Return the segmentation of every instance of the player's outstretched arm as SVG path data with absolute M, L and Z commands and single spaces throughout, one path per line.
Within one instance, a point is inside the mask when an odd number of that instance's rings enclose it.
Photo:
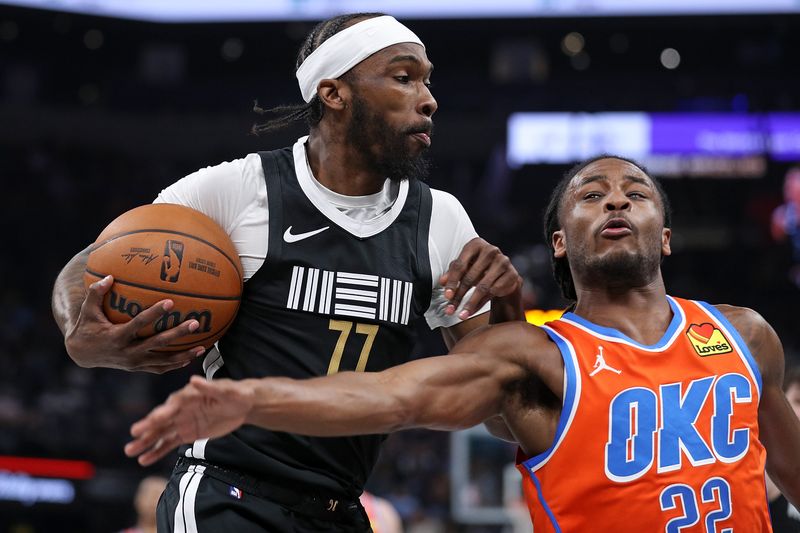
M 760 439 L 767 450 L 767 471 L 774 482 L 793 505 L 800 506 L 800 422 L 788 402 L 782 389 L 784 374 L 784 353 L 780 340 L 771 326 L 757 313 L 749 309 L 719 306 L 741 334 L 758 364 L 762 379 L 762 393 L 759 405 L 759 419 Z
M 424 428 L 450 430 L 471 427 L 500 412 L 508 385 L 525 377 L 529 371 L 522 346 L 534 346 L 526 340 L 540 341 L 537 328 L 521 323 L 497 325 L 472 335 L 461 348 L 474 350 L 453 356 L 443 356 L 414 361 L 376 373 L 345 372 L 326 377 L 301 380 L 282 378 L 249 379 L 240 381 L 220 380 L 207 381 L 194 376 L 189 384 L 131 427 L 134 440 L 125 447 L 126 455 L 137 457 L 143 466 L 153 463 L 179 445 L 201 438 L 213 438 L 226 434 L 244 424 L 252 424 L 273 430 L 317 436 L 337 436 L 391 432 L 409 428 Z
M 88 290 L 84 287 L 83 276 L 92 245 L 80 252 L 68 262 L 59 274 L 54 285 L 52 297 L 52 307 L 53 315 L 65 339 L 66 350 L 75 363 L 83 367 L 101 367 L 157 373 L 162 373 L 185 366 L 205 350 L 200 346 L 183 352 L 166 354 L 152 351 L 168 344 L 171 340 L 187 334 L 200 326 L 194 319 L 151 337 L 140 340 L 136 333 L 156 320 L 174 304 L 171 300 L 164 300 L 143 311 L 126 324 L 113 324 L 106 317 L 102 308 L 103 298 L 114 282 L 110 276 L 91 285 Z

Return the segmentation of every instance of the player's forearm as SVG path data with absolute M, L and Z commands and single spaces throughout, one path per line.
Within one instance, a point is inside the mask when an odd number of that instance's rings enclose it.
M 75 325 L 80 313 L 80 309 L 86 293 L 83 280 L 83 276 L 90 251 L 92 247 L 88 246 L 71 259 L 58 275 L 54 284 L 51 303 L 52 313 L 59 328 L 64 336 Z
M 252 389 L 254 402 L 245 422 L 273 430 L 322 437 L 384 433 L 410 427 L 410 417 L 401 399 L 381 389 L 379 374 L 368 373 L 343 372 L 329 377 L 304 380 L 296 380 L 285 378 L 246 379 L 243 384 Z
M 521 291 L 518 290 L 505 297 L 492 299 L 489 323 L 496 324 L 504 322 L 525 320 L 525 315 L 522 303 Z
M 490 364 L 490 358 L 473 355 L 458 355 L 458 363 L 454 362 L 452 356 L 441 356 L 414 361 L 379 373 L 343 372 L 330 377 L 301 380 L 274 378 L 247 381 L 253 392 L 254 404 L 245 422 L 274 430 L 317 436 L 336 436 L 383 433 L 412 428 L 451 430 L 471 427 L 498 413 L 502 387 L 495 370 L 500 364 Z
M 781 492 L 795 507 L 800 508 L 800 457 L 794 465 L 784 465 L 781 467 L 770 467 L 769 460 L 767 469 L 770 477 Z M 799 451 L 796 455 L 800 454 Z
M 788 501 L 797 508 L 800 509 L 800 468 L 795 468 L 793 473 L 788 474 L 787 478 L 782 484 L 782 491 Z
M 790 419 L 780 428 L 772 434 L 767 433 L 761 437 L 769 443 L 767 459 L 767 471 L 772 479 L 787 499 L 796 507 L 800 508 L 800 421 Z

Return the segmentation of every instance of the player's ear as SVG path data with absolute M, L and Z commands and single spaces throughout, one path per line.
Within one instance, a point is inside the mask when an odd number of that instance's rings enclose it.
M 558 230 L 553 233 L 551 237 L 551 241 L 553 249 L 553 254 L 555 258 L 562 258 L 566 257 L 566 250 L 565 235 L 563 230 Z
M 344 81 L 337 79 L 322 79 L 318 85 L 317 94 L 324 106 L 333 110 L 340 111 L 347 108 L 351 95 L 350 87 Z
M 662 256 L 667 256 L 671 255 L 671 247 L 670 243 L 671 237 L 671 228 L 663 228 L 662 233 L 662 247 L 661 245 Z

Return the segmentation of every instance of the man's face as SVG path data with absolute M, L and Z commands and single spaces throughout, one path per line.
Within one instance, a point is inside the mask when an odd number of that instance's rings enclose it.
M 786 391 L 786 397 L 788 401 L 793 409 L 797 417 L 800 418 L 800 385 L 796 384 L 792 384 Z
M 660 196 L 651 179 L 635 165 L 615 158 L 605 158 L 592 163 L 578 173 L 567 187 L 560 209 L 561 230 L 552 235 L 556 257 L 567 257 L 576 280 L 583 280 L 586 287 L 602 284 L 640 286 L 652 281 L 659 270 L 662 256 L 670 254 L 669 240 L 670 230 L 663 227 L 664 217 Z
M 433 67 L 428 60 L 423 47 L 412 43 L 401 43 L 382 50 L 366 59 L 351 71 L 353 76 L 350 121 L 347 130 L 347 140 L 366 157 L 367 161 L 381 174 L 394 180 L 426 177 L 429 165 L 425 156 L 430 144 L 433 125 L 432 116 L 438 106 L 429 89 L 430 75 Z

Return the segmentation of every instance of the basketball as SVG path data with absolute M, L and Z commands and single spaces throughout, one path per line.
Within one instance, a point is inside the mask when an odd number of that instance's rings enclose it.
M 112 323 L 126 323 L 143 310 L 164 299 L 172 299 L 175 305 L 153 324 L 138 332 L 141 337 L 151 336 L 193 318 L 201 324 L 195 332 L 172 341 L 163 351 L 183 351 L 199 345 L 209 347 L 224 334 L 234 319 L 240 304 L 243 282 L 241 265 L 235 248 L 226 232 L 207 216 L 191 208 L 173 204 L 151 204 L 132 209 L 112 221 L 101 233 L 95 242 L 96 247 L 89 255 L 83 281 L 88 286 L 110 274 L 114 276 L 114 282 L 104 299 L 103 306 L 106 315 Z

